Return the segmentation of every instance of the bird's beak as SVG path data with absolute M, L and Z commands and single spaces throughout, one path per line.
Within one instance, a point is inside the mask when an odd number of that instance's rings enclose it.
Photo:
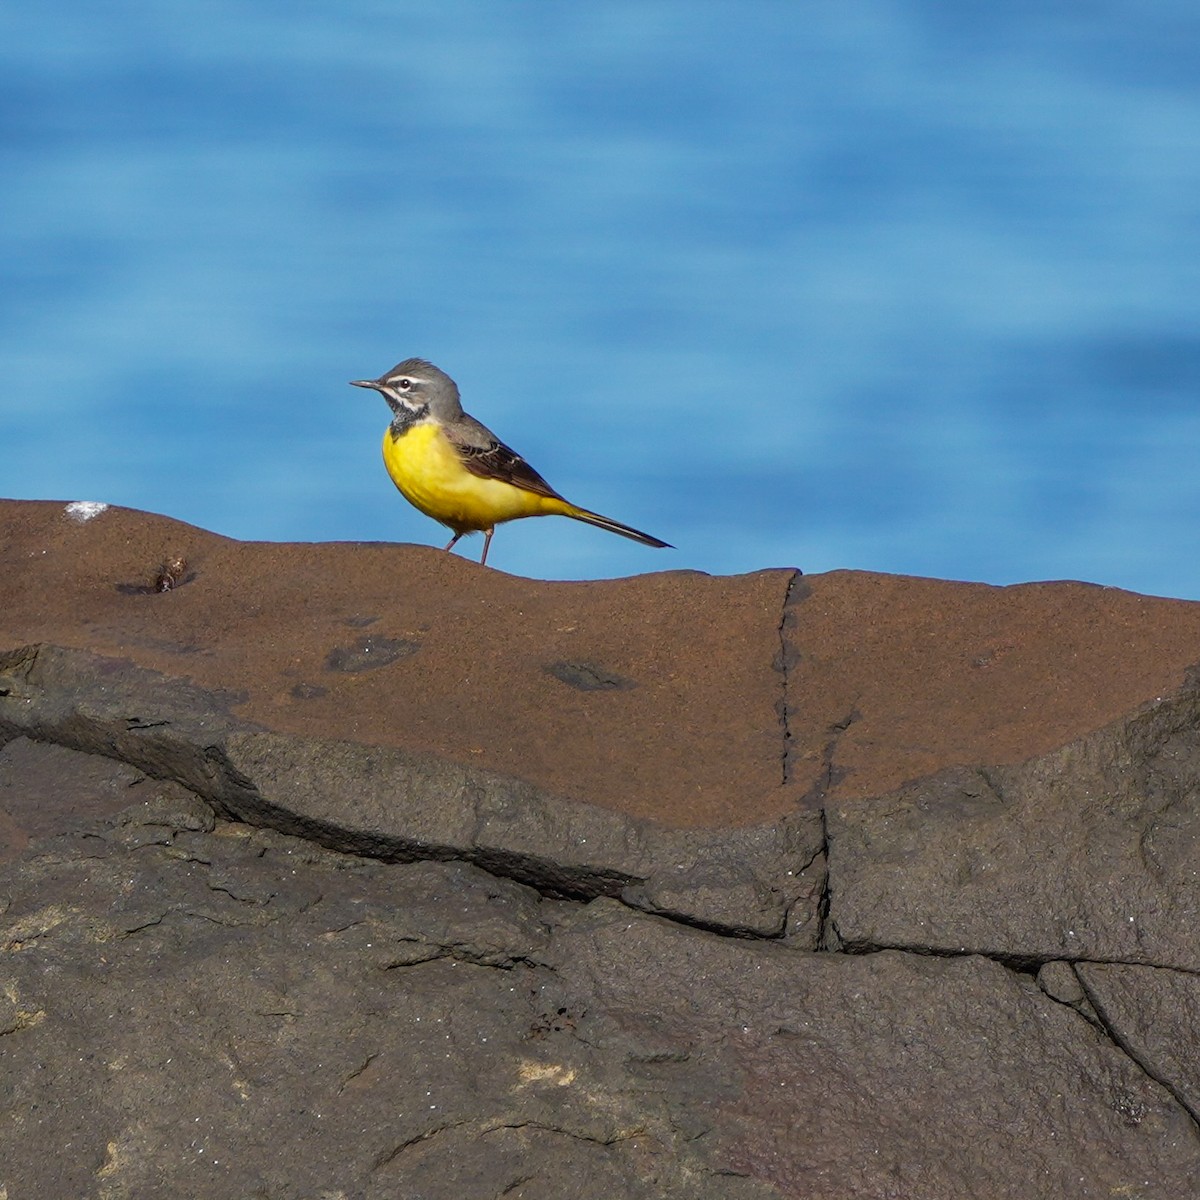
M 367 388 L 375 390 L 381 390 L 381 386 L 378 380 L 357 380 L 355 381 L 350 381 L 350 385 L 358 387 Z

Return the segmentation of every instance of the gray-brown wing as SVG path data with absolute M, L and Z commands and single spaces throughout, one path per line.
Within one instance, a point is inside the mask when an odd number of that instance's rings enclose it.
M 480 478 L 500 480 L 534 493 L 558 499 L 563 499 L 526 460 L 501 441 L 479 422 L 465 415 L 445 429 L 446 435 L 458 451 L 467 470 Z

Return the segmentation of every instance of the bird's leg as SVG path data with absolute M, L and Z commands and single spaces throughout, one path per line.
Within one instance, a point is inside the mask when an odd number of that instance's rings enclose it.
M 455 534 L 444 548 L 445 551 L 451 551 L 457 542 L 464 534 L 460 532 Z
M 485 566 L 490 543 L 494 533 L 494 526 L 485 531 L 485 538 L 480 564 Z

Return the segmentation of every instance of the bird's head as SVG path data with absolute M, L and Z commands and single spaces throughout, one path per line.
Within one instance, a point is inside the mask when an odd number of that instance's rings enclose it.
M 419 358 L 410 358 L 401 362 L 377 379 L 351 381 L 352 385 L 376 390 L 382 395 L 396 415 L 410 418 L 430 415 L 441 421 L 451 420 L 462 413 L 458 388 L 452 379 L 433 364 Z

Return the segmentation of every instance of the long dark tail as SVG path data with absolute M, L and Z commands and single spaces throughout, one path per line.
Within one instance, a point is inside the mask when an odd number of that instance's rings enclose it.
M 648 546 L 659 548 L 674 548 L 669 543 L 602 515 L 572 505 L 566 514 L 574 519 L 623 536 Z

